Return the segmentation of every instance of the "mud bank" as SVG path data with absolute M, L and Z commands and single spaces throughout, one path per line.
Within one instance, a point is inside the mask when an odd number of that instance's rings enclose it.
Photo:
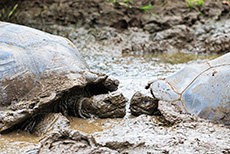
M 204 6 L 195 6 L 189 9 L 186 3 L 181 0 L 163 1 L 150 1 L 154 8 L 147 12 L 139 7 L 149 5 L 149 1 L 137 1 L 133 0 L 132 8 L 119 4 L 114 5 L 103 0 L 87 0 L 81 1 L 75 0 L 71 1 L 65 0 L 48 0 L 44 1 L 26 0 L 4 0 L 0 2 L 0 8 L 4 7 L 7 13 L 0 19 L 7 21 L 18 23 L 41 29 L 57 35 L 65 36 L 72 40 L 78 49 L 87 61 L 92 71 L 105 73 L 117 78 L 121 81 L 120 91 L 130 98 L 136 90 L 144 91 L 144 87 L 148 81 L 161 76 L 168 75 L 191 63 L 171 65 L 177 63 L 184 63 L 190 60 L 196 59 L 196 55 L 177 54 L 178 52 L 185 53 L 209 53 L 216 54 L 229 52 L 230 37 L 229 36 L 230 26 L 229 15 L 230 7 L 220 1 L 205 1 Z M 166 153 L 230 153 L 230 130 L 223 125 L 219 124 L 214 124 L 208 121 L 187 115 L 181 114 L 166 106 L 159 106 L 164 117 L 149 116 L 143 115 L 131 118 L 127 116 L 122 120 L 112 119 L 118 123 L 113 123 L 109 120 L 106 122 L 97 122 L 103 126 L 112 126 L 100 129 L 95 129 L 87 134 L 78 131 L 86 131 L 85 127 L 89 127 L 89 121 L 83 121 L 85 125 L 81 124 L 80 120 L 76 120 L 70 125 L 78 125 L 79 129 L 73 126 L 70 130 L 62 130 L 58 129 L 54 132 L 43 137 L 39 144 L 35 143 L 30 147 L 25 147 L 32 144 L 28 144 L 20 148 L 27 153 L 51 153 L 59 150 L 68 153 L 78 152 L 93 153 Z M 19 4 L 10 18 L 6 17 L 16 4 Z M 171 54 L 159 54 L 155 57 L 148 53 L 173 53 Z M 17 145 L 10 142 L 9 149 L 13 149 Z M 10 150 L 0 147 L 2 151 L 3 148 L 8 154 Z M 150 95 L 149 90 L 144 92 Z M 25 137 L 33 138 L 30 135 Z M 134 57 L 129 55 L 134 53 Z M 159 58 L 161 55 L 164 59 Z
M 177 123 L 170 127 L 164 125 L 164 123 L 160 122 L 153 116 L 142 115 L 136 118 L 125 119 L 116 124 L 111 128 L 103 131 L 94 133 L 90 135 L 74 130 L 61 130 L 55 131 L 45 136 L 40 142 L 40 145 L 35 149 L 41 153 L 55 153 L 55 151 L 61 151 L 64 153 L 69 153 L 73 152 L 80 153 L 84 151 L 86 153 L 112 153 L 110 154 L 119 153 L 127 154 L 152 153 L 182 153 L 180 154 L 189 153 L 223 153 L 225 154 L 230 153 L 230 137 L 229 139 L 230 131 L 225 126 L 211 123 L 211 122 L 190 116 L 186 115 L 177 114 L 174 112 L 170 112 L 170 116 L 178 117 Z
M 146 53 L 173 52 L 206 53 L 225 53 L 229 52 L 230 39 L 229 34 L 230 25 L 228 20 L 230 8 L 227 4 L 219 0 L 215 1 L 207 1 L 201 6 L 197 6 L 195 3 L 190 9 L 184 0 L 175 1 L 156 1 L 150 0 L 141 2 L 136 0 L 128 3 L 123 3 L 123 1 L 119 1 L 115 4 L 104 0 L 93 0 L 75 1 L 61 0 L 31 1 L 27 0 L 19 1 L 9 1 L 3 0 L 0 4 L 0 8 L 5 8 L 5 12 L 0 19 L 3 20 L 18 23 L 48 31 L 50 26 L 56 24 L 64 26 L 72 26 L 76 29 L 83 26 L 86 27 L 113 27 L 112 31 L 117 30 L 122 34 L 130 29 L 136 31 L 143 31 L 147 37 L 139 36 L 140 38 L 138 42 L 134 40 L 128 40 L 129 44 L 125 39 L 116 38 L 116 36 L 109 36 L 110 42 L 112 46 L 124 41 L 125 47 L 119 49 L 119 53 L 133 53 L 137 52 Z M 10 18 L 7 16 L 16 4 L 17 6 Z M 150 4 L 152 5 L 152 9 L 139 9 Z M 107 38 L 102 37 L 98 38 L 103 40 Z M 117 41 L 113 41 L 115 37 Z

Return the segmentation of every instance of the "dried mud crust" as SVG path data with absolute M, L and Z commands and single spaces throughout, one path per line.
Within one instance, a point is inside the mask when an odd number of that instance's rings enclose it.
M 63 130 L 55 131 L 47 135 L 40 141 L 41 145 L 39 149 L 39 154 L 43 154 L 50 153 L 50 154 L 59 152 L 60 153 L 93 153 L 91 154 L 101 153 L 118 154 L 117 151 L 109 149 L 110 148 L 104 147 L 99 147 L 95 145 L 95 143 L 94 138 L 90 135 L 74 130 L 69 130 L 61 129 Z

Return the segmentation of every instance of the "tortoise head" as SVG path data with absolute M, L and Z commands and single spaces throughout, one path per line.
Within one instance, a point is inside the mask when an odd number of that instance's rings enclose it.
M 123 95 L 122 93 L 118 92 L 111 92 L 111 93 L 96 95 L 95 95 L 90 98 L 83 98 L 79 103 L 76 109 L 75 107 L 75 110 L 77 110 L 80 117 L 88 118 L 92 117 L 105 118 L 120 118 L 124 117 L 126 112 L 125 109 L 126 104 L 127 100 Z
M 135 116 L 138 116 L 142 114 L 154 115 L 159 113 L 157 107 L 158 109 L 158 100 L 149 96 L 147 96 L 139 92 L 136 92 L 131 99 L 130 104 L 130 106 L 131 114 Z

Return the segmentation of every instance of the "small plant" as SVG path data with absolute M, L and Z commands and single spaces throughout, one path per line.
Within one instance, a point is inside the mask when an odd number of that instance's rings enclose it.
M 194 4 L 198 4 L 196 5 L 201 6 L 204 4 L 204 0 L 186 0 L 187 4 L 188 2 L 188 7 L 190 8 L 194 6 Z
M 0 13 L 0 18 L 3 18 L 5 14 L 5 9 L 3 7 Z
M 9 13 L 8 15 L 8 19 L 9 19 L 18 6 L 18 5 L 17 3 Z
M 17 4 L 12 8 L 13 9 L 8 12 L 10 13 L 7 13 L 7 12 L 3 7 L 0 11 L 0 19 L 5 20 L 9 20 L 12 15 L 18 6 L 18 4 Z
M 114 5 L 118 3 L 119 5 L 124 6 L 130 8 L 132 8 L 132 6 L 127 3 L 130 3 L 132 4 L 133 3 L 129 0 L 125 0 L 122 2 L 117 2 L 117 0 L 113 0 L 113 3 L 110 5 Z M 105 1 L 109 2 L 112 0 L 107 0 Z
M 198 0 L 197 3 L 198 6 L 202 6 L 204 4 L 204 0 Z
M 152 9 L 153 9 L 153 7 L 151 3 L 148 4 L 150 5 L 140 7 L 141 10 L 144 10 L 149 13 L 149 10 Z
M 115 4 L 118 4 L 122 6 L 124 6 L 130 8 L 135 7 L 132 1 L 130 0 L 123 0 L 123 2 L 119 2 L 116 0 L 111 1 L 113 0 L 105 0 L 108 2 L 112 2 L 110 3 L 113 7 Z M 141 6 L 139 9 L 143 10 L 148 13 L 150 13 L 150 11 L 148 10 L 153 9 L 153 6 L 150 2 L 149 5 L 145 6 Z M 154 14 L 151 15 L 156 16 Z

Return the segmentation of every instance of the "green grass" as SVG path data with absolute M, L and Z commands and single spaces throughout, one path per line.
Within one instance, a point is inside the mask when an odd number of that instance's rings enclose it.
M 148 10 L 153 9 L 153 7 L 151 3 L 148 4 L 150 5 L 140 7 L 140 9 L 146 11 L 144 12 L 150 13 L 150 11 Z
M 150 5 L 140 7 L 140 9 L 145 10 L 153 9 L 153 7 L 151 3 L 148 4 Z
M 5 9 L 3 7 L 0 13 L 0 18 L 2 18 L 3 17 L 5 13 Z
M 120 4 L 118 5 L 124 6 L 130 8 L 132 8 L 132 5 L 127 4 L 130 3 L 132 4 L 133 3 L 129 0 L 125 0 L 122 2 L 117 2 L 117 0 L 113 0 L 113 3 L 110 5 Z M 111 0 L 106 0 L 107 2 L 111 2 Z
M 195 5 L 202 6 L 204 4 L 204 0 L 186 0 L 187 3 L 189 8 L 193 7 Z
M 118 4 L 122 6 L 129 7 L 127 8 L 132 8 L 134 4 L 133 3 L 131 0 L 123 0 L 123 2 L 117 2 L 117 0 L 112 0 L 114 1 L 110 0 L 106 0 L 106 2 L 113 2 L 111 4 L 112 6 L 116 4 Z M 145 6 L 143 6 L 139 7 L 139 9 L 143 10 L 149 13 L 151 12 L 149 10 L 153 9 L 153 6 L 150 2 L 149 5 Z
M 18 6 L 18 5 L 17 3 L 9 13 L 8 16 L 8 20 L 12 15 L 14 11 L 15 11 Z
M 7 9 L 6 11 L 3 7 L 0 11 L 0 19 L 3 20 L 9 20 L 10 19 L 17 8 L 18 6 L 18 4 L 15 4 L 13 8 L 10 10 Z

